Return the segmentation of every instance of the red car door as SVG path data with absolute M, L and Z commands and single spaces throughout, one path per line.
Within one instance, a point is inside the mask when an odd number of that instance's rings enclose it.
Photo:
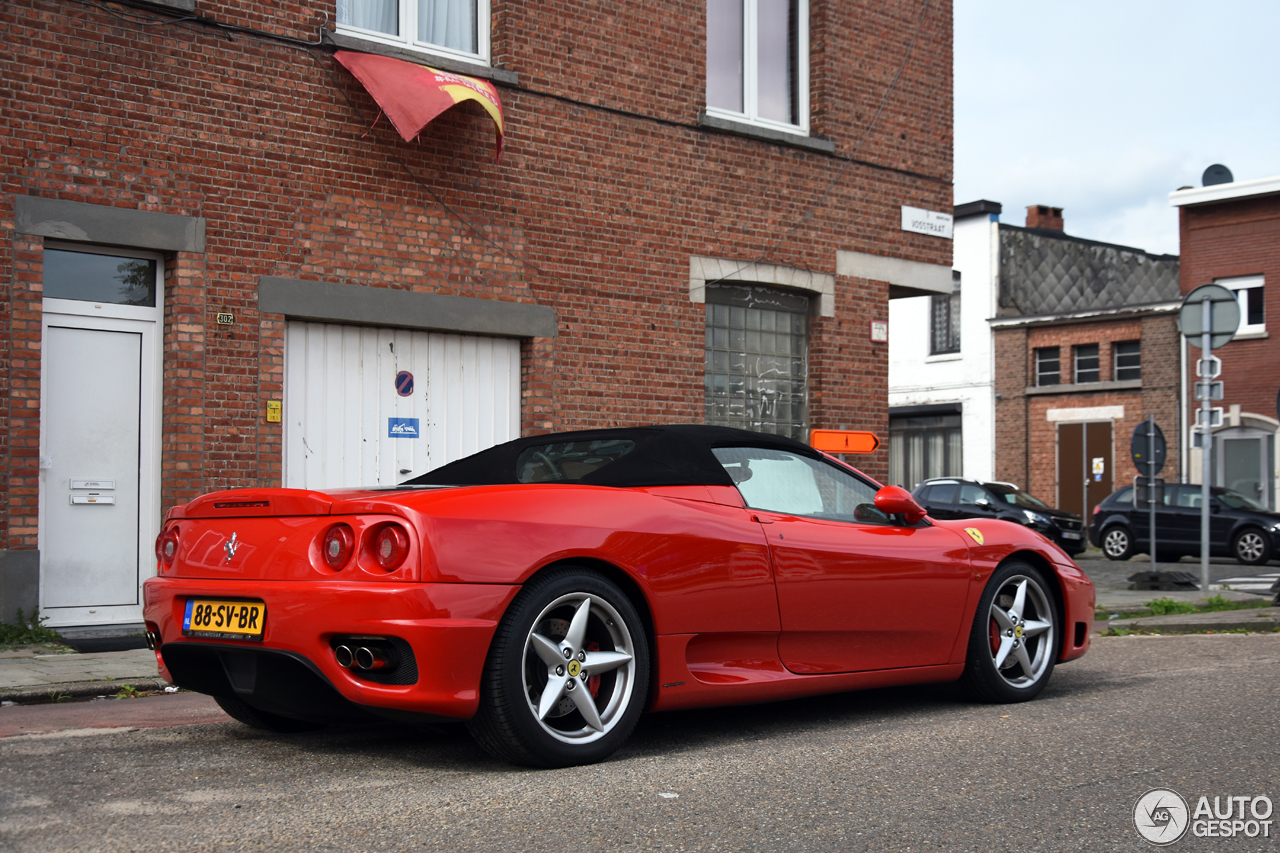
M 770 547 L 781 618 L 780 657 L 786 667 L 796 673 L 831 673 L 945 664 L 960 630 L 970 578 L 968 544 L 961 534 L 925 523 L 904 526 L 874 510 L 875 486 L 832 464 L 785 451 L 746 447 L 717 449 L 716 453 L 764 528 Z

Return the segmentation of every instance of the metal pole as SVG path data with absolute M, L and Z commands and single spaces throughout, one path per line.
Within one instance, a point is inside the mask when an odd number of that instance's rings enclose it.
M 1207 596 L 1210 582 L 1210 482 L 1212 452 L 1211 407 L 1210 394 L 1205 393 L 1201 408 L 1202 448 L 1201 562 L 1202 590 Z M 1211 355 L 1212 342 L 1211 325 L 1212 302 L 1206 298 L 1202 303 L 1202 367 L 1199 372 L 1201 382 L 1213 382 Z
M 1156 495 L 1154 482 L 1156 473 L 1154 415 L 1148 415 L 1148 476 L 1150 559 L 1151 567 L 1150 571 L 1154 575 L 1157 571 L 1156 518 Z

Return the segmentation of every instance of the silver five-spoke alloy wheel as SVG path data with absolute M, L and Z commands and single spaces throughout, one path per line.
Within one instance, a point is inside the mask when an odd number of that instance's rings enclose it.
M 996 671 L 1004 682 L 1015 688 L 1027 688 L 1036 684 L 1051 664 L 1055 648 L 1054 612 L 1046 592 L 1035 578 L 1019 574 L 1006 578 L 991 601 L 989 631 L 991 656 Z
M 1246 530 L 1237 536 L 1235 548 L 1237 558 L 1240 562 L 1248 564 L 1257 564 L 1264 561 L 1264 555 L 1267 550 L 1267 543 L 1260 531 L 1254 530 Z
M 578 592 L 559 596 L 540 611 L 524 644 L 523 689 L 528 708 L 545 733 L 564 743 L 574 745 L 591 743 L 607 735 L 625 715 L 633 696 L 637 675 L 633 639 L 622 616 L 601 596 Z
M 1124 559 L 1129 555 L 1130 545 L 1130 534 L 1122 528 L 1114 528 L 1105 534 L 1103 541 L 1103 549 L 1106 556 L 1112 559 Z

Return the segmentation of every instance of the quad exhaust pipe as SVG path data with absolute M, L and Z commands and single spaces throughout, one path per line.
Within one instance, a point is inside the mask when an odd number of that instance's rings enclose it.
M 342 667 L 359 671 L 380 671 L 394 669 L 398 662 L 394 647 L 383 638 L 345 638 L 333 646 L 336 662 Z

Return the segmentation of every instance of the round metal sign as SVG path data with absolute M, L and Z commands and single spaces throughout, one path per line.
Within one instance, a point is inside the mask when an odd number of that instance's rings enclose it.
M 403 397 L 409 396 L 413 393 L 414 383 L 414 376 L 408 371 L 400 371 L 395 378 L 395 387 L 398 394 Z
M 1148 421 L 1144 420 L 1135 427 L 1131 439 L 1131 454 L 1133 463 L 1141 476 L 1153 476 L 1159 473 L 1165 464 L 1167 453 L 1167 447 L 1165 438 L 1159 426 L 1154 424 L 1154 448 L 1148 433 Z M 1152 459 L 1155 463 L 1153 471 L 1149 463 Z
M 1236 293 L 1218 284 L 1205 284 L 1191 291 L 1183 300 L 1179 316 L 1181 332 L 1188 342 L 1197 347 L 1201 346 L 1204 332 L 1202 302 L 1210 303 L 1210 319 L 1211 347 L 1216 349 L 1231 341 L 1239 327 L 1240 319 L 1240 308 Z

